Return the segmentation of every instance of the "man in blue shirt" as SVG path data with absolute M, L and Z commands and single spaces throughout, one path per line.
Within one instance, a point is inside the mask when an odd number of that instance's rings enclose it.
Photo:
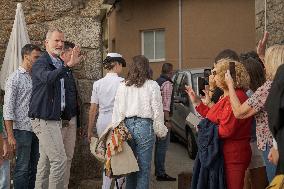
M 75 46 L 72 50 L 72 54 L 69 62 L 63 63 L 59 57 L 63 50 L 64 44 L 64 33 L 57 29 L 51 29 L 47 32 L 45 44 L 46 46 L 46 51 L 35 63 L 32 68 L 32 83 L 33 87 L 32 92 L 32 96 L 30 102 L 29 116 L 32 120 L 32 127 L 39 140 L 39 146 L 40 156 L 37 171 L 35 188 L 40 189 L 64 189 L 64 175 L 66 168 L 67 159 L 64 147 L 61 131 L 62 124 L 61 120 L 64 113 L 66 104 L 64 80 L 65 75 L 69 72 L 69 68 L 77 65 L 80 61 L 82 57 L 79 56 L 80 52 L 80 48 Z

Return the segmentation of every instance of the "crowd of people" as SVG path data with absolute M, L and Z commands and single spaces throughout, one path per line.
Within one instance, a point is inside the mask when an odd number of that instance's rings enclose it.
M 2 136 L 4 140 L 3 149 L 3 158 L 1 158 L 0 177 L 0 188 L 6 189 L 10 188 L 10 164 L 9 160 L 15 154 L 15 168 L 13 172 L 13 187 L 22 189 L 27 188 L 68 188 L 70 173 L 70 169 L 74 151 L 76 136 L 78 108 L 77 93 L 75 81 L 70 68 L 78 64 L 83 57 L 79 55 L 80 49 L 70 42 L 64 40 L 64 33 L 57 29 L 47 31 L 45 44 L 46 50 L 44 53 L 38 46 L 30 44 L 26 44 L 22 49 L 21 53 L 22 57 L 22 63 L 17 70 L 10 75 L 6 81 L 3 111 L 3 115 L 4 125 L 1 121 Z
M 283 83 L 284 45 L 274 45 L 265 50 L 269 33 L 265 33 L 263 40 L 258 45 L 257 52 L 247 52 L 239 55 L 232 50 L 227 49 L 219 53 L 215 60 L 208 84 L 204 91 L 205 96 L 197 96 L 191 85 L 186 87 L 186 92 L 197 112 L 204 118 L 198 125 L 201 139 L 205 139 L 209 131 L 216 132 L 213 136 L 215 143 L 205 143 L 200 139 L 198 145 L 199 150 L 193 170 L 194 177 L 191 188 L 217 188 L 240 189 L 245 188 L 258 189 L 265 188 L 276 175 L 284 174 L 283 161 L 283 137 L 282 117 L 284 102 L 282 95 Z M 13 178 L 13 185 L 15 189 L 59 189 L 68 188 L 70 175 L 70 171 L 75 145 L 77 128 L 79 125 L 78 94 L 74 77 L 71 68 L 79 64 L 83 57 L 80 52 L 80 48 L 71 42 L 65 41 L 64 33 L 57 29 L 51 29 L 47 32 L 45 44 L 46 51 L 42 52 L 38 46 L 30 44 L 25 45 L 22 49 L 22 63 L 17 70 L 10 75 L 6 82 L 4 101 L 2 121 L 0 127 L 0 154 L 4 154 L 0 159 L 0 188 L 6 189 L 10 187 L 10 160 L 15 153 L 16 160 Z M 121 54 L 115 53 L 108 53 L 102 64 L 107 73 L 102 79 L 94 82 L 92 92 L 88 123 L 87 136 L 90 143 L 95 135 L 100 136 L 110 124 L 114 127 L 123 122 L 132 139 L 127 141 L 135 156 L 139 167 L 139 171 L 130 173 L 116 180 L 115 188 L 138 189 L 149 189 L 152 155 L 154 148 L 154 156 L 155 174 L 157 181 L 176 181 L 176 178 L 169 176 L 165 169 L 165 158 L 170 139 L 171 119 L 174 101 L 172 76 L 174 72 L 173 65 L 169 63 L 163 63 L 160 77 L 154 81 L 148 58 L 137 54 L 128 65 L 128 73 L 125 79 L 119 76 L 126 64 Z M 103 189 L 110 189 L 113 180 L 103 172 Z M 216 147 L 217 143 L 217 149 L 205 151 Z
M 74 152 L 78 122 L 78 94 L 71 68 L 79 64 L 83 57 L 80 53 L 80 48 L 71 42 L 65 41 L 64 33 L 57 29 L 51 29 L 47 32 L 45 44 L 46 49 L 43 53 L 38 46 L 30 44 L 25 45 L 22 49 L 22 63 L 16 71 L 10 75 L 6 82 L 3 111 L 3 122 L 1 122 L 1 155 L 0 164 L 0 188 L 10 188 L 10 160 L 15 154 L 16 160 L 13 175 L 13 185 L 14 189 L 35 188 L 54 188 L 59 189 L 68 188 L 70 175 L 70 169 Z M 168 129 L 170 122 L 172 90 L 173 85 L 171 79 L 173 72 L 173 66 L 169 63 L 164 65 L 162 74 L 158 83 L 152 80 L 152 72 L 147 58 L 143 56 L 137 56 L 133 58 L 133 63 L 129 65 L 130 70 L 126 79 L 117 76 L 127 64 L 119 53 L 109 53 L 103 62 L 103 66 L 108 72 L 105 77 L 95 82 L 93 88 L 89 118 L 88 135 L 89 141 L 94 135 L 94 124 L 96 133 L 99 137 L 109 124 L 124 120 L 127 127 L 131 133 L 133 140 L 130 145 L 137 158 L 140 169 L 138 173 L 131 174 L 126 178 L 117 179 L 118 185 L 123 185 L 129 188 L 148 188 L 153 146 L 156 140 L 156 148 L 155 152 L 157 181 L 175 181 L 176 179 L 166 174 L 165 169 L 165 159 L 169 138 Z M 110 189 L 111 185 L 111 179 L 104 174 L 102 188 Z
M 284 44 L 270 46 L 265 52 L 265 45 L 268 35 L 266 32 L 263 39 L 258 46 L 258 54 L 255 52 L 250 52 L 244 53 L 239 56 L 233 51 L 228 49 L 221 52 L 217 57 L 212 70 L 212 74 L 209 78 L 209 85 L 205 91 L 205 96 L 200 99 L 189 85 L 186 89 L 190 99 L 197 111 L 202 117 L 215 124 L 218 129 L 218 139 L 220 143 L 220 148 L 224 157 L 223 163 L 224 167 L 225 182 L 221 184 L 217 177 L 221 175 L 216 168 L 216 163 L 202 165 L 211 171 L 214 169 L 215 176 L 211 175 L 209 181 L 207 175 L 195 168 L 194 173 L 202 177 L 195 180 L 193 188 L 203 188 L 199 186 L 209 187 L 211 185 L 217 186 L 224 185 L 229 189 L 252 188 L 266 188 L 276 175 L 283 174 L 281 158 L 281 154 L 277 144 L 281 144 L 281 139 L 282 131 L 280 114 L 283 110 L 281 95 L 280 86 L 274 87 L 274 92 L 272 92 L 280 98 L 275 99 L 271 96 L 268 100 L 277 70 L 281 68 L 284 63 Z M 274 123 L 273 128 L 277 129 L 273 134 L 272 123 Z M 232 64 L 234 68 L 232 73 L 230 73 Z M 206 144 L 209 148 L 211 144 Z M 208 149 L 208 154 L 212 153 Z M 272 105 L 278 104 L 278 106 Z M 204 127 L 203 125 L 198 125 Z

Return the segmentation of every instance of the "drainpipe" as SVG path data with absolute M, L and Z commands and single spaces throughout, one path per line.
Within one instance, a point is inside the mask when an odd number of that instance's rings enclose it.
M 182 53 L 182 0 L 179 0 L 179 40 L 178 38 L 179 43 L 178 46 L 179 44 L 178 50 L 179 48 L 179 60 L 178 64 L 179 62 L 178 67 L 180 71 L 182 67 L 182 56 L 183 58 Z
M 267 31 L 267 2 L 268 1 L 264 0 L 264 8 L 265 6 L 264 15 L 264 23 L 265 21 L 264 25 L 265 24 L 264 28 L 264 32 Z

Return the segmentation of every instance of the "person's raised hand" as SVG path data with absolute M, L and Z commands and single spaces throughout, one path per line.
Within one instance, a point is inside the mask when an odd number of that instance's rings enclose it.
M 257 49 L 257 53 L 260 59 L 263 60 L 264 60 L 265 55 L 265 51 L 269 35 L 270 34 L 266 31 L 265 31 L 262 39 L 258 42 Z
M 69 62 L 67 62 L 67 66 L 69 67 L 73 67 L 79 64 L 83 58 L 83 55 L 80 54 L 80 48 L 79 46 L 75 46 L 72 50 L 71 58 Z
M 215 89 L 216 87 L 216 83 L 214 77 L 215 77 L 212 73 L 209 77 L 209 89 Z
M 190 99 L 193 104 L 197 105 L 201 102 L 200 98 L 199 98 L 191 87 L 186 85 L 185 88 L 185 90 L 188 95 Z
M 232 88 L 234 88 L 234 82 L 229 70 L 227 70 L 227 72 L 225 74 L 225 81 L 229 89 Z
M 211 103 L 211 99 L 209 93 L 209 85 L 206 85 L 204 90 L 201 90 L 204 92 L 205 96 L 204 95 L 201 99 L 204 104 L 209 105 Z

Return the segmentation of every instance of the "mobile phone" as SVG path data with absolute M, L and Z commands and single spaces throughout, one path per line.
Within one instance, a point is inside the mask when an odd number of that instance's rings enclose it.
M 205 93 L 202 91 L 205 90 L 205 86 L 206 82 L 204 78 L 202 77 L 197 77 L 197 92 L 198 94 L 196 95 L 201 96 L 205 96 Z
M 206 82 L 205 85 L 208 85 L 209 83 L 209 77 L 211 74 L 211 69 L 204 69 L 204 78 Z
M 229 69 L 231 76 L 235 83 L 236 79 L 236 75 L 235 66 L 235 62 L 229 62 Z

